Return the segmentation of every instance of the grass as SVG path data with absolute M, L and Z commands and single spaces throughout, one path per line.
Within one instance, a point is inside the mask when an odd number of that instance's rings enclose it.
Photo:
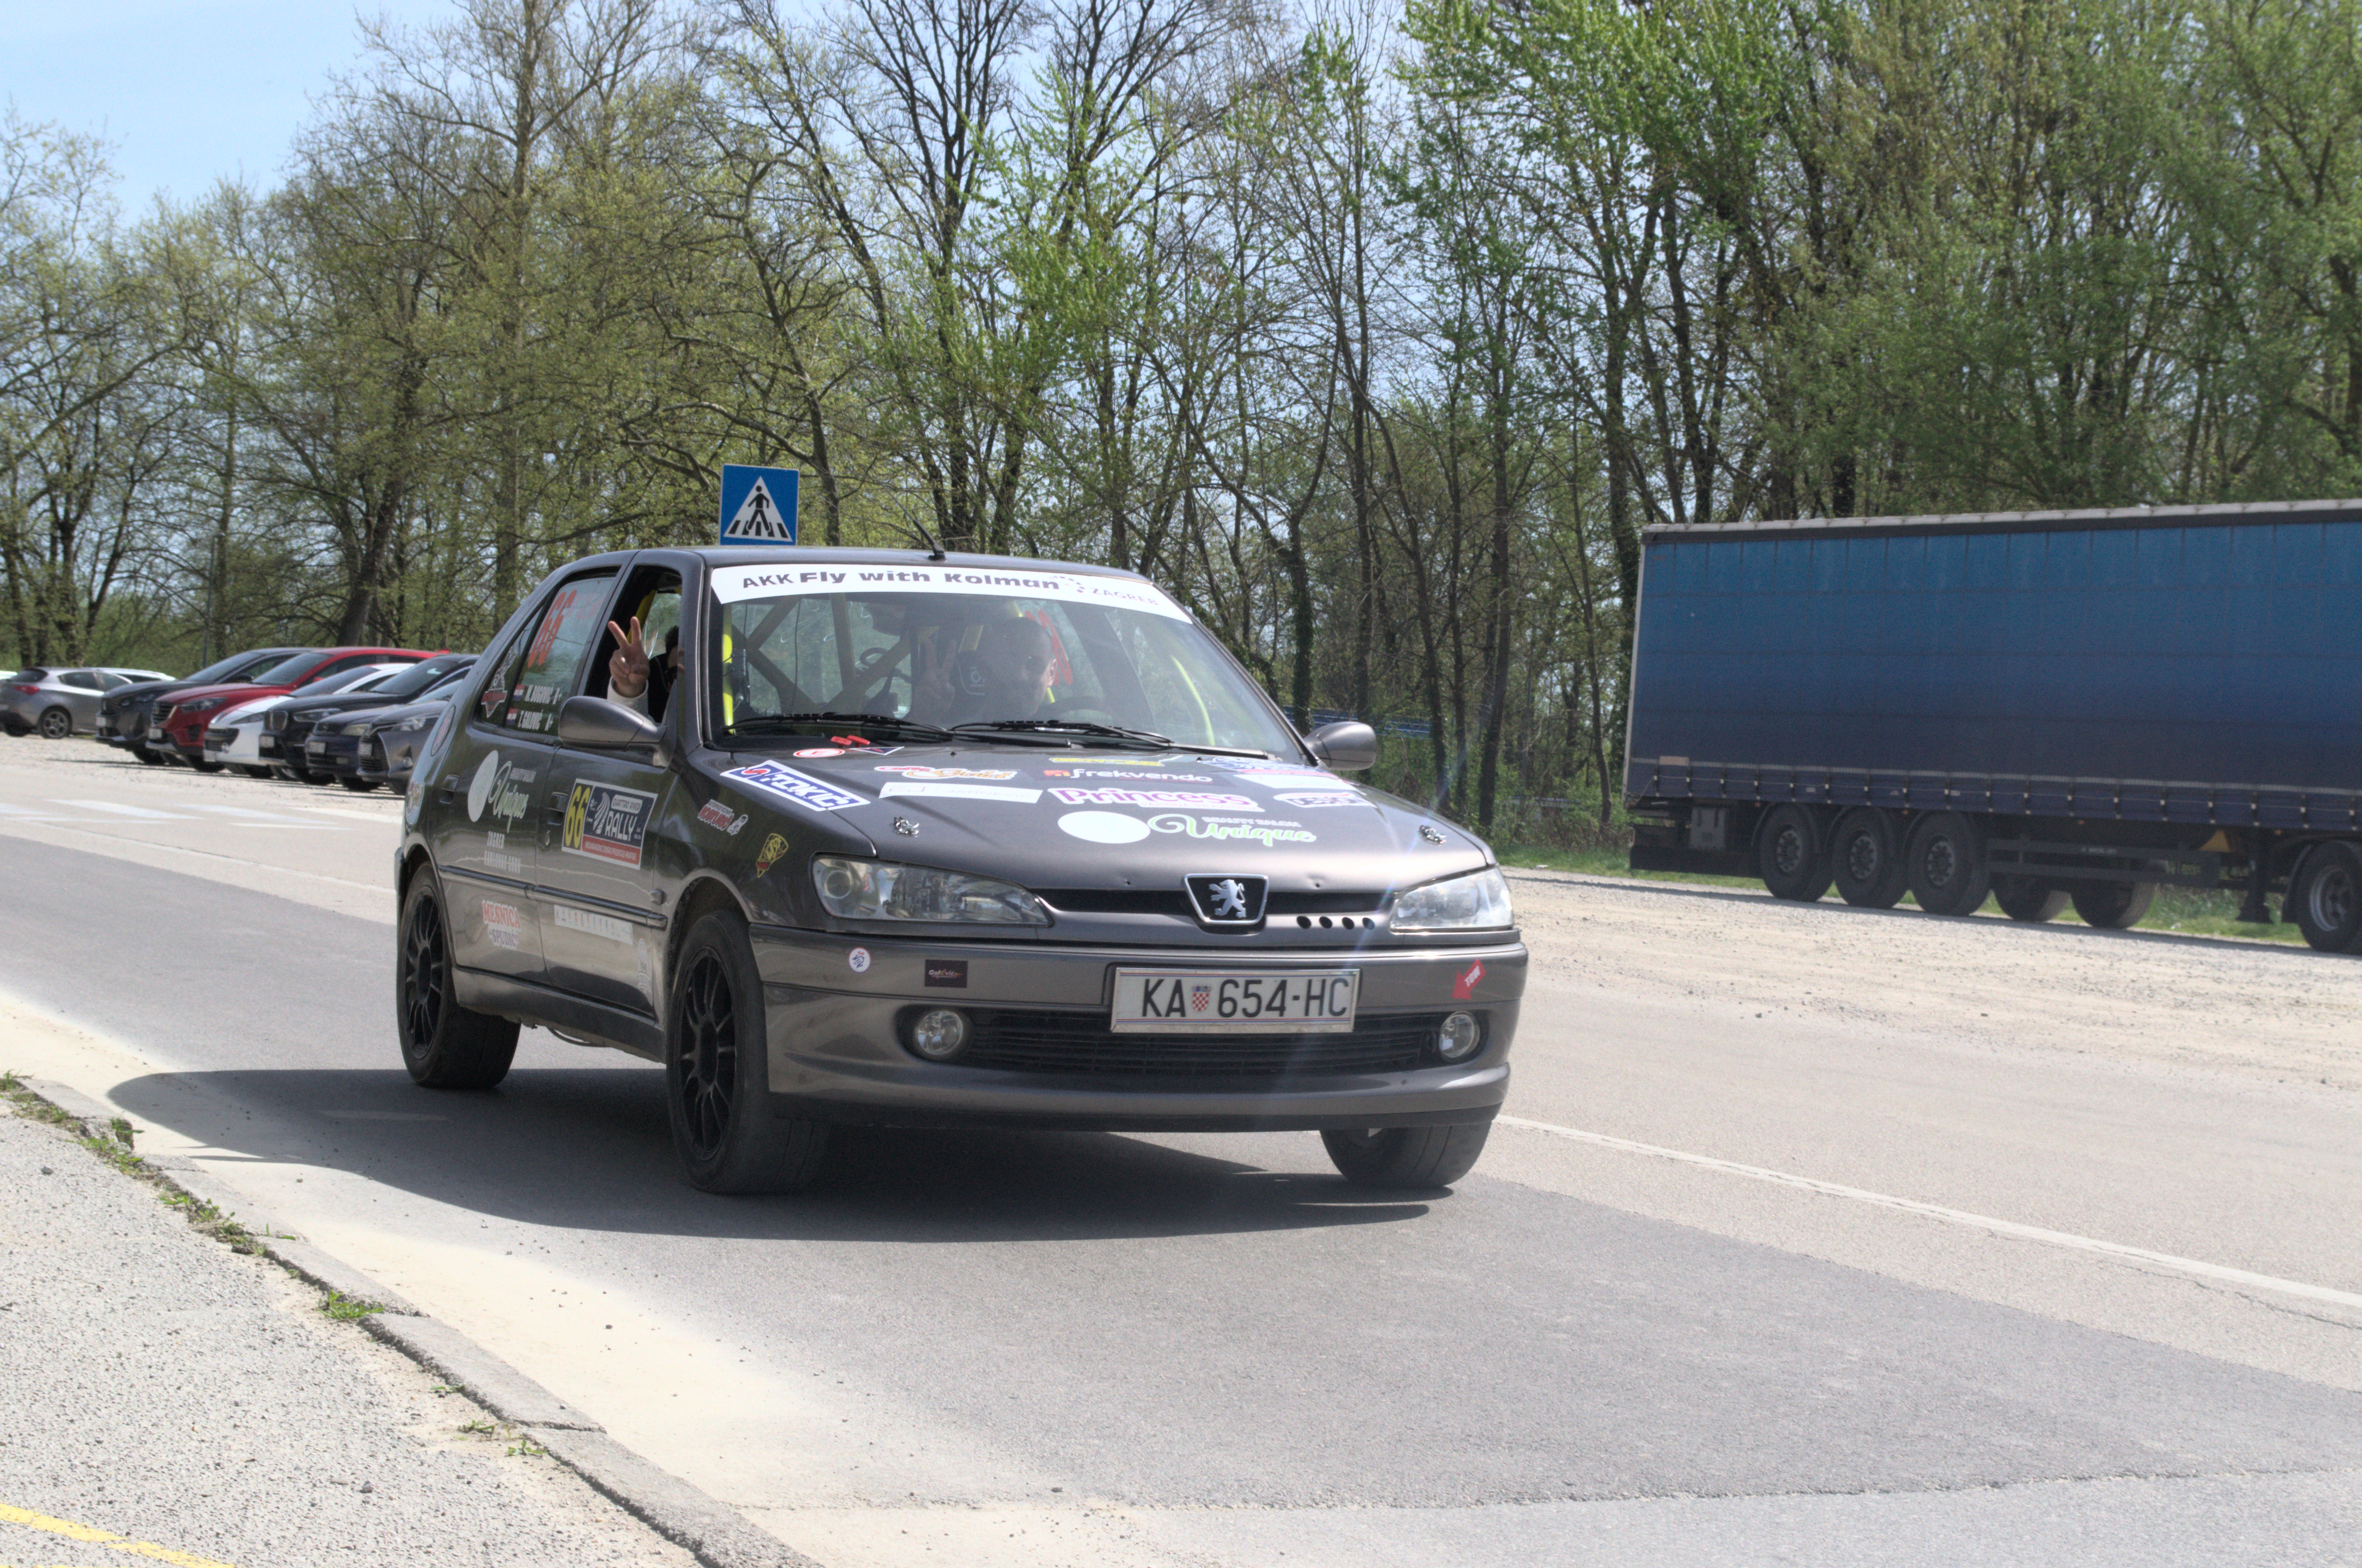
M 2135 929 L 2296 944 L 2303 942 L 2293 924 L 2252 925 L 2236 920 L 2242 895 L 2225 890 L 2169 887 L 2159 889 L 2150 910 Z M 1507 869 L 1542 869 L 1634 880 L 1663 881 L 1761 890 L 1760 879 L 1681 872 L 1635 871 L 1628 867 L 1628 850 L 1616 846 L 1562 848 L 1544 845 L 1514 845 L 1498 847 L 1499 861 Z M 2070 909 L 2056 919 L 2061 924 L 2084 924 Z M 1998 915 L 1998 906 L 1988 900 L 1981 912 Z M 1906 893 L 1904 907 L 1916 907 Z
M 353 1321 L 385 1311 L 380 1303 L 345 1297 L 342 1293 L 330 1290 L 321 1304 L 321 1311 L 331 1320 L 338 1321 Z

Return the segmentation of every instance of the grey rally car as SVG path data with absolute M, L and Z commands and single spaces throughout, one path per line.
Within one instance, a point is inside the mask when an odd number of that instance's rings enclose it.
M 745 547 L 606 554 L 556 571 L 511 621 L 420 747 L 398 854 L 397 1020 L 406 1066 L 426 1087 L 487 1088 L 506 1074 L 524 1021 L 665 1064 L 672 1134 L 690 1181 L 711 1191 L 792 1190 L 813 1176 L 832 1125 L 1004 1125 L 1121 1131 L 1318 1130 L 1341 1175 L 1363 1186 L 1439 1187 L 1466 1174 L 1503 1099 L 1526 965 L 1504 879 L 1486 845 L 1415 805 L 1339 777 L 1375 758 L 1367 726 L 1334 723 L 1303 738 L 1219 644 L 1147 579 L 1098 568 L 984 557 Z

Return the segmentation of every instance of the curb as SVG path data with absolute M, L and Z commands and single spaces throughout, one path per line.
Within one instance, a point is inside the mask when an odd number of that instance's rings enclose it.
M 360 1271 L 261 1218 L 242 1221 L 261 1252 L 315 1287 L 377 1309 L 359 1320 L 370 1334 L 457 1388 L 578 1474 L 584 1482 L 664 1538 L 689 1551 L 706 1568 L 821 1568 L 820 1564 L 751 1524 L 728 1506 L 617 1442 L 597 1423 L 447 1323 L 428 1316 Z M 74 1119 L 83 1136 L 110 1137 L 115 1112 L 72 1088 L 51 1080 L 19 1077 L 20 1088 Z M 214 1175 L 186 1160 L 147 1160 L 146 1164 L 169 1185 L 230 1215 L 238 1197 L 217 1185 Z

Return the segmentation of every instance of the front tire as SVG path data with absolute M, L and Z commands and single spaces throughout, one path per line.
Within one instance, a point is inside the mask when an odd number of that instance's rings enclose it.
M 1786 803 L 1767 813 L 1758 835 L 1759 874 L 1769 890 L 1777 898 L 1795 901 L 1816 901 L 1828 890 L 1833 874 L 1814 815 L 1805 808 Z
M 1341 1176 L 1352 1185 L 1380 1189 L 1430 1189 L 1445 1187 L 1465 1176 L 1479 1158 L 1489 1135 L 1489 1122 L 1321 1132 L 1322 1143 Z
M 133 747 L 133 754 L 141 764 L 153 767 L 166 766 L 168 760 L 152 750 L 143 747 Z
M 2073 889 L 2070 897 L 2076 912 L 2089 926 L 2103 929 L 2127 929 L 2136 924 L 2148 912 L 2158 886 L 2153 882 L 2109 882 L 2087 884 Z
M 1830 858 L 1835 886 L 1846 903 L 1862 908 L 1889 909 L 1898 902 L 1906 888 L 1906 866 L 1892 820 L 1884 811 L 1859 806 L 1841 816 L 1832 835 Z
M 421 870 L 405 898 L 398 932 L 395 1021 L 404 1064 L 415 1084 L 435 1088 L 483 1089 L 498 1084 L 511 1067 L 520 1028 L 514 1021 L 473 1012 L 457 1003 L 447 920 L 433 873 Z
M 2333 843 L 2321 845 L 2305 857 L 2287 899 L 2288 911 L 2309 945 L 2321 952 L 2352 952 L 2362 944 L 2362 856 L 2349 844 Z
M 717 910 L 699 918 L 682 944 L 670 988 L 667 1037 L 667 1099 L 674 1144 L 689 1183 L 705 1192 L 734 1194 L 789 1192 L 804 1188 L 818 1176 L 830 1132 L 824 1121 L 774 1115 L 768 1092 L 767 1021 L 762 982 L 755 965 L 744 920 L 735 910 Z
M 72 719 L 69 711 L 61 707 L 49 709 L 41 713 L 38 724 L 39 732 L 42 738 L 54 741 L 69 738 L 72 732 Z

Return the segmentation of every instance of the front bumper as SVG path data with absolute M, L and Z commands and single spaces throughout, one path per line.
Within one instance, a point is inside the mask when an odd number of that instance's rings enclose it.
M 347 778 L 358 774 L 361 754 L 367 744 L 366 738 L 340 734 L 325 734 L 315 731 L 305 741 L 302 760 L 304 767 L 314 774 Z
M 1027 943 L 888 939 L 756 927 L 753 954 L 766 986 L 769 1078 L 776 1112 L 857 1124 L 915 1126 L 989 1125 L 1142 1131 L 1317 1130 L 1490 1121 L 1505 1099 L 1527 951 L 1514 940 L 1441 948 L 1394 948 L 1235 955 L 1207 949 L 1054 946 Z M 1220 1076 L 1129 1070 L 1016 1070 L 924 1061 L 900 1043 L 906 1016 L 927 1007 L 960 1007 L 979 1017 L 1021 1015 L 1087 1035 L 1108 1020 L 1115 967 L 1164 965 L 1264 972 L 1352 967 L 1362 971 L 1356 1015 L 1374 1028 L 1468 1010 L 1485 1020 L 1485 1044 L 1471 1060 L 1343 1072 L 1290 1070 Z M 925 984 L 928 965 L 965 965 L 965 985 L 955 988 Z M 1112 1036 L 1131 1056 L 1142 1041 L 1189 1037 Z M 866 969 L 856 973 L 848 960 L 855 948 L 866 950 Z

